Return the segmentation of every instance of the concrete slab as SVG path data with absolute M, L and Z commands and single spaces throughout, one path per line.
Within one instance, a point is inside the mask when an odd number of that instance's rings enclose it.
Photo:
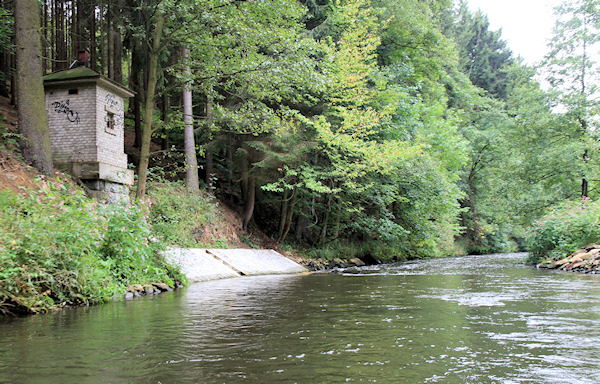
M 206 251 L 224 262 L 228 266 L 244 275 L 290 274 L 308 272 L 306 268 L 273 250 L 237 249 L 209 249 Z
M 180 266 L 182 272 L 188 279 L 189 283 L 196 282 L 214 280 L 242 276 L 237 272 L 212 255 L 207 253 L 205 249 L 187 249 L 173 248 L 163 252 L 165 259 L 171 264 Z

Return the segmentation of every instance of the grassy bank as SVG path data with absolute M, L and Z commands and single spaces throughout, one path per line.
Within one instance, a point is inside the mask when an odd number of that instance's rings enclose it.
M 538 263 L 544 260 L 558 260 L 587 245 L 600 241 L 600 201 L 592 201 L 588 197 L 575 201 L 568 200 L 552 209 L 544 216 L 527 229 L 526 238 L 526 245 L 530 254 L 528 262 L 533 263 Z
M 128 285 L 161 282 L 173 285 L 175 279 L 183 280 L 178 271 L 165 264 L 156 253 L 164 244 L 150 241 L 152 234 L 149 220 L 151 209 L 150 200 L 122 206 L 104 204 L 89 198 L 62 175 L 48 181 L 41 176 L 38 188 L 23 189 L 21 194 L 6 188 L 0 191 L 0 313 L 37 313 L 61 307 L 98 303 L 109 300 L 123 292 Z

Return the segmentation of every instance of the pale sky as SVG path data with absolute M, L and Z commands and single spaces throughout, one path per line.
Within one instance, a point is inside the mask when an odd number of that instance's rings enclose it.
M 546 42 L 551 36 L 552 29 L 554 25 L 554 19 L 552 15 L 552 8 L 562 2 L 560 0 L 467 0 L 470 8 L 474 13 L 478 9 L 487 14 L 490 21 L 490 30 L 502 29 L 502 38 L 508 42 L 508 46 L 513 52 L 515 57 L 521 55 L 527 64 L 534 64 L 540 61 L 547 52 Z

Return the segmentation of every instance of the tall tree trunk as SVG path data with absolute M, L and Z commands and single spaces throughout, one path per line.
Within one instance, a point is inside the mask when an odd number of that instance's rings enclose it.
M 284 242 L 287 237 L 291 227 L 291 225 L 293 218 L 294 209 L 297 202 L 298 188 L 299 187 L 295 186 L 293 191 L 286 215 L 285 229 L 282 235 L 279 239 L 280 242 Z
M 325 213 L 325 215 L 322 226 L 319 239 L 319 244 L 323 244 L 326 240 L 327 236 L 327 232 L 330 219 L 332 204 L 332 200 L 333 198 L 331 193 L 327 197 L 327 209 Z
M 53 170 L 51 150 L 47 116 L 45 108 L 45 96 L 42 78 L 41 47 L 41 35 L 39 6 L 37 0 L 19 0 L 14 3 L 14 7 L 17 65 L 17 94 L 19 130 L 23 137 L 21 144 L 22 152 L 25 160 L 41 171 L 49 173 Z
M 99 20 L 100 28 L 100 33 L 99 37 L 100 39 L 98 46 L 99 46 L 99 58 L 98 63 L 99 61 L 100 68 L 99 72 L 104 75 L 106 72 L 106 51 L 105 46 L 106 46 L 105 42 L 106 30 L 104 19 L 104 2 L 100 0 L 99 8 L 99 12 L 100 16 Z
M 582 177 L 581 186 L 581 193 L 582 197 L 587 197 L 588 195 L 589 184 L 587 179 L 585 176 L 585 170 L 584 172 L 584 176 Z M 587 120 L 583 118 L 580 117 L 579 120 L 580 125 L 582 129 L 582 134 L 585 136 L 587 133 Z M 589 162 L 588 151 L 587 147 L 586 149 L 585 147 L 582 157 L 583 163 L 586 164 Z M 583 79 L 582 82 L 582 86 L 584 89 L 583 83 Z
M 286 188 L 283 194 L 280 212 L 280 219 L 278 231 L 278 239 L 281 239 L 285 230 L 285 225 L 287 221 L 287 214 L 289 203 L 290 198 L 289 195 L 289 189 Z
M 124 24 L 122 12 L 123 4 L 123 0 L 116 0 L 116 10 L 119 14 L 118 20 L 119 24 L 115 23 L 114 34 L 114 65 L 115 81 L 121 84 L 123 83 L 123 70 L 122 68 L 123 64 L 122 60 L 123 50 L 122 32 L 120 26 Z
M 135 136 L 134 145 L 135 148 L 141 148 L 142 129 L 141 108 L 141 101 L 143 89 L 142 88 L 141 74 L 142 68 L 139 49 L 135 47 L 132 52 L 132 58 L 130 78 L 130 85 L 136 93 L 133 99 L 134 127 L 134 132 Z
M 96 6 L 95 4 L 91 6 L 90 25 L 90 68 L 95 71 L 98 71 L 98 59 L 97 61 L 98 49 L 96 35 L 97 24 L 96 23 Z
M 50 51 L 48 46 L 50 25 L 49 27 L 48 22 L 49 24 L 48 15 L 48 6 L 47 1 L 44 1 L 44 4 L 42 8 L 43 15 L 42 22 L 43 29 L 42 50 L 42 72 L 44 75 L 49 68 L 49 62 L 48 58 L 50 58 Z
M 120 84 L 124 83 L 123 82 L 122 59 L 122 42 L 121 31 L 119 27 L 115 27 L 113 34 L 113 41 L 114 47 L 113 51 L 114 55 L 113 61 L 114 71 L 113 69 L 114 76 L 114 80 Z
M 64 0 L 60 0 L 58 3 L 59 5 L 57 8 L 57 39 L 56 43 L 57 47 L 57 69 L 62 70 L 66 68 L 67 56 L 66 38 L 65 23 L 65 7 Z
M 213 111 L 213 102 L 212 95 L 207 95 L 206 112 L 207 140 L 207 144 L 205 148 L 205 182 L 208 188 L 207 188 L 210 193 L 212 193 L 214 188 L 213 184 L 214 164 L 213 149 L 211 144 L 212 140 Z
M 106 37 L 107 41 L 106 46 L 107 46 L 106 53 L 106 58 L 107 76 L 111 79 L 115 80 L 114 71 L 113 61 L 114 55 L 113 51 L 114 49 L 114 44 L 113 40 L 114 36 L 113 31 L 114 22 L 113 24 L 112 4 L 112 0 L 107 0 L 106 23 Z
M 307 218 L 303 215 L 298 215 L 298 218 L 296 223 L 295 232 L 295 237 L 297 241 L 301 241 L 303 238 L 305 230 L 308 226 L 308 222 Z
M 169 132 L 166 126 L 167 126 L 169 122 L 170 100 L 169 94 L 167 92 L 163 92 L 161 99 L 161 118 L 165 126 L 163 129 L 163 135 L 161 139 L 161 150 L 165 151 L 169 150 L 170 147 Z
M 248 225 L 252 218 L 255 206 L 256 186 L 255 174 L 250 173 L 247 179 L 248 183 L 247 184 L 247 192 L 246 199 L 242 216 L 243 221 L 242 224 L 242 229 L 247 232 L 248 228 Z
M 183 89 L 183 106 L 184 130 L 185 163 L 186 173 L 186 184 L 188 191 L 194 192 L 199 190 L 198 161 L 197 163 L 196 149 L 193 125 L 192 94 L 191 86 L 188 82 Z M 182 54 L 185 67 L 184 71 L 187 76 L 191 76 L 191 70 L 189 66 L 189 47 L 183 47 Z
M 57 55 L 56 51 L 57 31 L 57 19 L 56 8 L 57 10 L 56 0 L 52 0 L 50 12 L 51 12 L 50 24 L 50 28 L 51 32 L 50 32 L 52 44 L 50 44 L 51 71 L 57 71 Z
M 152 117 L 154 109 L 154 103 L 158 73 L 158 62 L 161 44 L 161 40 L 164 23 L 164 14 L 159 11 L 156 17 L 156 22 L 152 45 L 149 55 L 148 84 L 142 135 L 142 139 L 140 155 L 140 164 L 138 170 L 138 183 L 136 193 L 136 198 L 144 198 L 147 186 L 147 173 L 149 162 L 151 138 L 152 134 Z

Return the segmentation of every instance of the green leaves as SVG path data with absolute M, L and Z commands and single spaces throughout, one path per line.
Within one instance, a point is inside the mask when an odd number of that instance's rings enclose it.
M 149 244 L 148 208 L 145 204 L 121 206 L 105 205 L 86 197 L 82 192 L 59 178 L 42 182 L 43 187 L 39 190 L 29 190 L 27 198 L 6 190 L 0 191 L 0 311 L 8 310 L 15 312 L 38 312 L 47 311 L 58 306 L 87 304 L 110 300 L 115 294 L 120 293 L 131 283 L 145 283 L 155 281 L 170 282 L 171 278 L 163 262 L 155 256 L 156 249 Z

